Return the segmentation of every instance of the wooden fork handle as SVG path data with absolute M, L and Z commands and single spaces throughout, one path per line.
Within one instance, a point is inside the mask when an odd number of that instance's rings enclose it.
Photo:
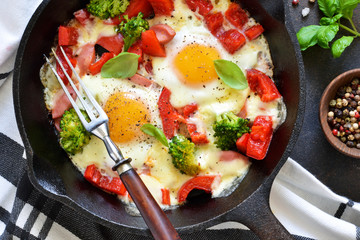
M 155 239 L 163 240 L 167 240 L 180 239 L 178 234 L 164 212 L 157 203 L 139 176 L 133 168 L 130 169 L 120 174 L 120 177 L 122 181 L 130 195 L 137 207 Z

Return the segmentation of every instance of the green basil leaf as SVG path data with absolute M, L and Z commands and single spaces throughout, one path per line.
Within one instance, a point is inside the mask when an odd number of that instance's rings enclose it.
M 301 49 L 303 51 L 307 49 L 307 48 L 315 45 L 318 41 L 317 35 L 322 26 L 316 25 L 309 25 L 311 26 L 307 26 L 300 29 L 296 35 Z
M 342 16 L 342 14 L 338 14 L 333 17 L 331 18 L 326 17 L 322 17 L 320 20 L 320 25 L 324 25 L 323 26 L 327 25 L 331 25 L 337 22 Z
M 334 43 L 332 45 L 331 50 L 334 58 L 336 58 L 340 57 L 343 52 L 346 48 L 347 47 L 351 44 L 354 39 L 354 37 L 350 36 L 344 36 L 334 41 Z
M 344 17 L 348 19 L 352 19 L 354 9 L 355 9 L 360 2 L 359 0 L 339 0 L 339 13 L 343 14 L 343 18 Z
M 134 76 L 138 68 L 138 61 L 139 55 L 132 53 L 127 52 L 123 52 L 111 59 L 106 62 L 101 69 L 101 76 L 104 78 L 126 78 Z
M 144 133 L 154 137 L 161 142 L 164 146 L 169 147 L 168 141 L 163 131 L 151 124 L 144 124 L 143 126 L 142 124 L 141 131 L 144 132 Z
M 230 87 L 234 89 L 241 90 L 245 89 L 248 87 L 248 83 L 246 78 L 239 66 L 232 62 L 227 60 L 219 59 L 218 60 L 214 60 L 214 64 L 217 74 L 224 83 Z
M 327 26 L 321 26 L 321 27 L 318 32 L 317 36 L 318 40 L 318 45 L 322 47 L 322 48 L 329 49 L 329 42 L 332 41 L 339 30 L 339 25 L 335 24 Z
M 328 17 L 332 17 L 335 13 L 336 12 L 338 11 L 339 7 L 339 0 L 318 0 L 319 9 Z

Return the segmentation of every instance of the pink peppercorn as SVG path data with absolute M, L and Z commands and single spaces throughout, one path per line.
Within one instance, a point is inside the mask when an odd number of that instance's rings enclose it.
M 338 130 L 337 129 L 333 129 L 332 132 L 334 136 L 337 136 L 338 132 Z

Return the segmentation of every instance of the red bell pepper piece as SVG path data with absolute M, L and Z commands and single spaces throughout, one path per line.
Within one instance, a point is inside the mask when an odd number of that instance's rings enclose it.
M 209 142 L 209 141 L 207 138 L 206 133 L 200 132 L 197 131 L 197 129 L 196 124 L 194 124 L 188 121 L 188 120 L 194 112 L 198 110 L 198 105 L 195 103 L 187 105 L 186 105 L 183 110 L 183 112 L 184 116 L 187 121 L 186 124 L 187 124 L 187 128 L 191 138 L 192 142 L 196 144 L 205 144 Z
M 138 15 L 139 11 L 140 12 L 143 14 L 144 18 L 147 18 L 154 14 L 154 11 L 152 5 L 146 0 L 131 0 L 129 5 L 126 10 L 122 15 L 122 16 L 127 15 L 129 19 L 133 17 L 139 16 Z
M 267 75 L 260 71 L 255 69 L 251 69 L 246 71 L 246 74 L 250 89 L 253 91 L 258 93 L 260 97 L 263 102 L 269 102 L 281 97 L 281 96 L 275 84 Z
M 194 189 L 204 190 L 205 191 L 209 193 L 213 190 L 212 189 L 211 187 L 214 181 L 217 176 L 213 175 L 205 175 L 203 176 L 199 176 L 192 178 L 186 182 L 182 185 L 178 192 L 178 202 L 181 203 L 185 201 L 189 193 Z
M 178 113 L 172 105 L 171 106 L 170 99 L 171 91 L 165 87 L 164 87 L 160 95 L 158 102 L 158 107 L 160 114 L 160 116 L 162 121 L 163 129 L 165 136 L 169 139 L 170 139 L 175 135 L 175 131 L 179 128 L 179 122 L 185 122 L 184 118 Z
M 224 31 L 223 28 L 224 17 L 222 13 L 220 12 L 219 12 L 212 14 L 210 13 L 205 16 L 205 24 L 206 22 L 207 27 L 212 34 L 217 37 L 220 36 L 223 31 Z
M 245 37 L 237 30 L 235 29 L 231 29 L 226 31 L 219 36 L 219 39 L 224 48 L 231 54 L 232 54 L 242 47 L 244 44 L 245 46 L 246 41 Z
M 136 42 L 132 45 L 130 47 L 127 52 L 134 53 L 140 56 L 138 59 L 139 65 L 143 60 L 143 51 L 141 47 L 142 45 L 141 46 L 141 41 L 138 41 Z
M 88 166 L 87 167 L 84 174 L 85 179 L 87 180 L 94 185 L 106 191 L 119 195 L 125 196 L 127 191 L 124 185 L 120 179 L 119 177 L 111 177 L 102 175 L 101 173 L 94 164 Z
M 231 3 L 229 7 L 225 13 L 225 16 L 226 18 L 231 24 L 240 29 L 242 29 L 244 26 L 248 21 L 248 16 L 245 10 L 242 9 L 239 4 L 235 3 Z
M 141 45 L 144 53 L 145 53 L 151 56 L 164 57 L 166 57 L 166 54 L 164 46 L 160 44 L 160 43 L 156 36 L 155 32 L 152 30 L 149 30 L 142 32 L 141 39 Z
M 242 135 L 236 142 L 237 149 L 242 153 L 246 154 L 247 145 L 250 134 L 248 133 L 246 133 Z
M 124 44 L 121 34 L 116 34 L 118 35 L 108 36 L 104 36 L 99 38 L 96 43 L 104 48 L 109 51 L 112 52 L 117 55 L 121 52 Z
M 170 205 L 170 194 L 169 189 L 165 188 L 163 188 L 161 189 L 162 195 L 162 204 L 166 205 Z
M 245 31 L 244 33 L 245 35 L 248 39 L 250 41 L 257 38 L 259 36 L 264 32 L 264 27 L 263 29 L 262 25 L 258 24 L 259 25 L 255 25 L 246 30 Z
M 273 132 L 272 124 L 272 118 L 269 116 L 257 116 L 254 121 L 248 141 L 246 151 L 246 155 L 252 158 L 259 160 L 261 160 L 265 158 L 267 151 L 271 141 Z
M 75 12 L 74 11 L 74 16 L 77 21 L 82 25 L 84 26 L 91 20 L 90 17 L 90 13 L 85 9 L 81 9 L 79 10 Z
M 101 72 L 101 69 L 104 64 L 109 60 L 115 56 L 114 53 L 110 52 L 105 52 L 107 53 L 103 53 L 103 54 L 99 60 L 91 64 L 90 63 L 89 70 L 92 75 L 95 75 Z
M 171 16 L 172 13 L 174 9 L 174 4 L 173 0 L 148 0 L 148 1 L 151 5 L 154 11 L 155 15 L 159 16 L 163 15 L 167 16 Z
M 199 14 L 203 16 L 206 16 L 213 8 L 213 6 L 210 0 L 186 0 L 186 2 L 188 6 L 193 12 L 198 11 Z
M 74 27 L 60 26 L 58 32 L 58 44 L 61 46 L 69 46 L 76 45 L 79 35 L 78 30 Z
M 59 47 L 57 47 L 56 52 L 57 55 L 59 59 L 63 65 L 67 73 L 71 78 L 72 75 L 72 71 L 70 67 L 64 57 Z M 77 64 L 77 60 L 73 58 L 73 52 L 71 48 L 64 46 L 63 48 L 65 53 L 69 59 L 74 68 Z M 56 67 L 56 69 L 58 74 L 63 81 L 66 86 L 68 84 L 68 80 L 61 67 L 57 62 Z

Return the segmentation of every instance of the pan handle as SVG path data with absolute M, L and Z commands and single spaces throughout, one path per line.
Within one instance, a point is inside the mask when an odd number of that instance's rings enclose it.
M 159 206 L 156 201 L 148 190 L 139 176 L 129 163 L 124 163 L 118 167 L 118 171 L 121 179 L 126 188 L 141 214 L 145 222 L 149 228 L 152 234 L 155 239 L 167 240 L 180 239 L 180 237 L 162 209 Z
M 222 220 L 240 222 L 246 226 L 258 236 L 261 240 L 270 239 L 275 239 L 279 240 L 282 239 L 286 240 L 290 239 L 294 239 L 293 237 L 284 227 L 277 219 L 272 212 L 269 205 L 269 199 L 270 191 L 263 184 L 257 191 L 243 202 L 236 208 L 230 212 L 224 215 L 224 219 Z

